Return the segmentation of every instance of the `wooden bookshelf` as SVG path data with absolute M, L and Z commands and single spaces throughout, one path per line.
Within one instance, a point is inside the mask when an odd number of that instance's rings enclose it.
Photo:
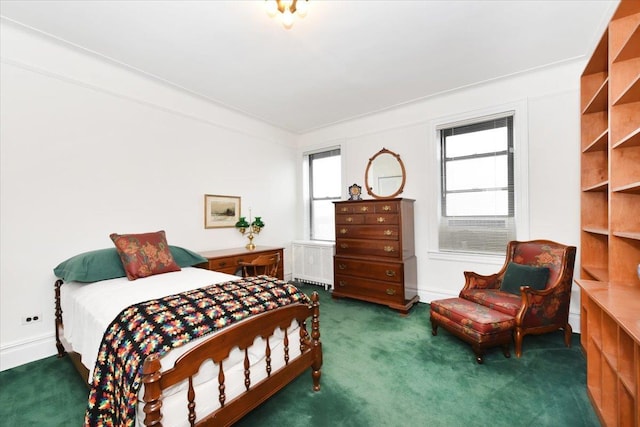
M 602 423 L 608 426 L 640 426 L 640 280 L 637 269 L 640 262 L 640 0 L 622 0 L 581 76 L 581 269 L 578 284 L 581 288 L 581 344 L 587 355 L 587 387 L 589 396 Z

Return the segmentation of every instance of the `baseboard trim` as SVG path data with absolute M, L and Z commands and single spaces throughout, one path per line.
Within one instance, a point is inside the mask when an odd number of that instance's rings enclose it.
M 47 334 L 38 337 L 32 338 L 28 340 L 16 342 L 5 345 L 0 348 L 0 371 L 6 370 L 48 357 L 57 354 L 55 340 L 55 336 L 51 334 Z

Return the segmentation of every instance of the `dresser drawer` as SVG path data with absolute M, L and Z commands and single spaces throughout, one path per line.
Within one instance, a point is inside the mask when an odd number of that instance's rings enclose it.
M 370 226 L 348 225 L 342 225 L 336 227 L 336 237 L 364 239 L 394 240 L 398 240 L 399 234 L 399 226 Z
M 349 239 L 337 237 L 336 242 L 336 255 L 360 255 L 384 257 L 398 259 L 402 257 L 402 253 L 399 247 L 399 242 L 396 240 L 365 240 Z
M 380 214 L 374 213 L 376 214 L 368 214 L 364 215 L 364 223 L 368 225 L 378 225 L 382 226 L 387 225 L 395 225 L 399 224 L 399 214 Z
M 336 224 L 350 224 L 359 225 L 364 224 L 365 220 L 365 215 L 355 214 L 345 215 L 339 214 L 341 215 L 336 215 L 335 220 Z
M 235 274 L 239 267 L 238 263 L 245 260 L 246 257 L 240 256 L 233 256 L 231 257 L 224 257 L 212 259 L 209 259 L 208 265 L 208 269 L 210 270 L 222 272 L 230 274 Z
M 375 207 L 374 212 L 377 213 L 398 213 L 399 211 L 399 204 L 396 202 L 380 202 L 375 204 Z
M 404 279 L 403 270 L 403 264 L 399 263 L 369 262 L 370 261 L 355 260 L 347 258 L 334 257 L 334 271 L 338 274 L 372 279 L 387 282 L 403 283 Z
M 358 297 L 366 299 L 371 299 L 387 303 L 393 303 L 400 304 L 404 303 L 403 285 L 377 281 L 336 274 L 336 279 L 334 285 L 334 293 L 344 296 Z

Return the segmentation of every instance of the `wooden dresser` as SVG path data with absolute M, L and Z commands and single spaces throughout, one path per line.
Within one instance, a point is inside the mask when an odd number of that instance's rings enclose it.
M 389 199 L 335 202 L 336 243 L 334 261 L 334 284 L 333 297 L 348 297 L 385 305 L 406 314 L 413 305 L 419 301 L 417 290 L 417 270 L 414 246 L 414 200 L 402 198 Z
M 283 248 L 279 247 L 274 247 L 258 246 L 253 250 L 249 250 L 243 247 L 239 248 L 224 249 L 201 252 L 199 254 L 208 259 L 208 263 L 199 264 L 198 267 L 230 274 L 235 274 L 239 269 L 239 262 L 250 262 L 260 255 L 275 253 L 280 253 L 280 262 L 278 268 L 277 277 L 284 281 L 283 254 Z

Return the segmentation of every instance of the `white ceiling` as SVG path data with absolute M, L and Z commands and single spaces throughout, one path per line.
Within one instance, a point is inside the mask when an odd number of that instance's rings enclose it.
M 590 54 L 619 1 L 577 0 L 375 1 L 332 1 L 310 0 L 308 16 L 296 22 L 291 30 L 285 30 L 277 20 L 267 17 L 261 1 L 0 1 L 0 15 L 74 44 L 215 102 L 295 133 L 300 133 L 411 102 L 440 93 Z

